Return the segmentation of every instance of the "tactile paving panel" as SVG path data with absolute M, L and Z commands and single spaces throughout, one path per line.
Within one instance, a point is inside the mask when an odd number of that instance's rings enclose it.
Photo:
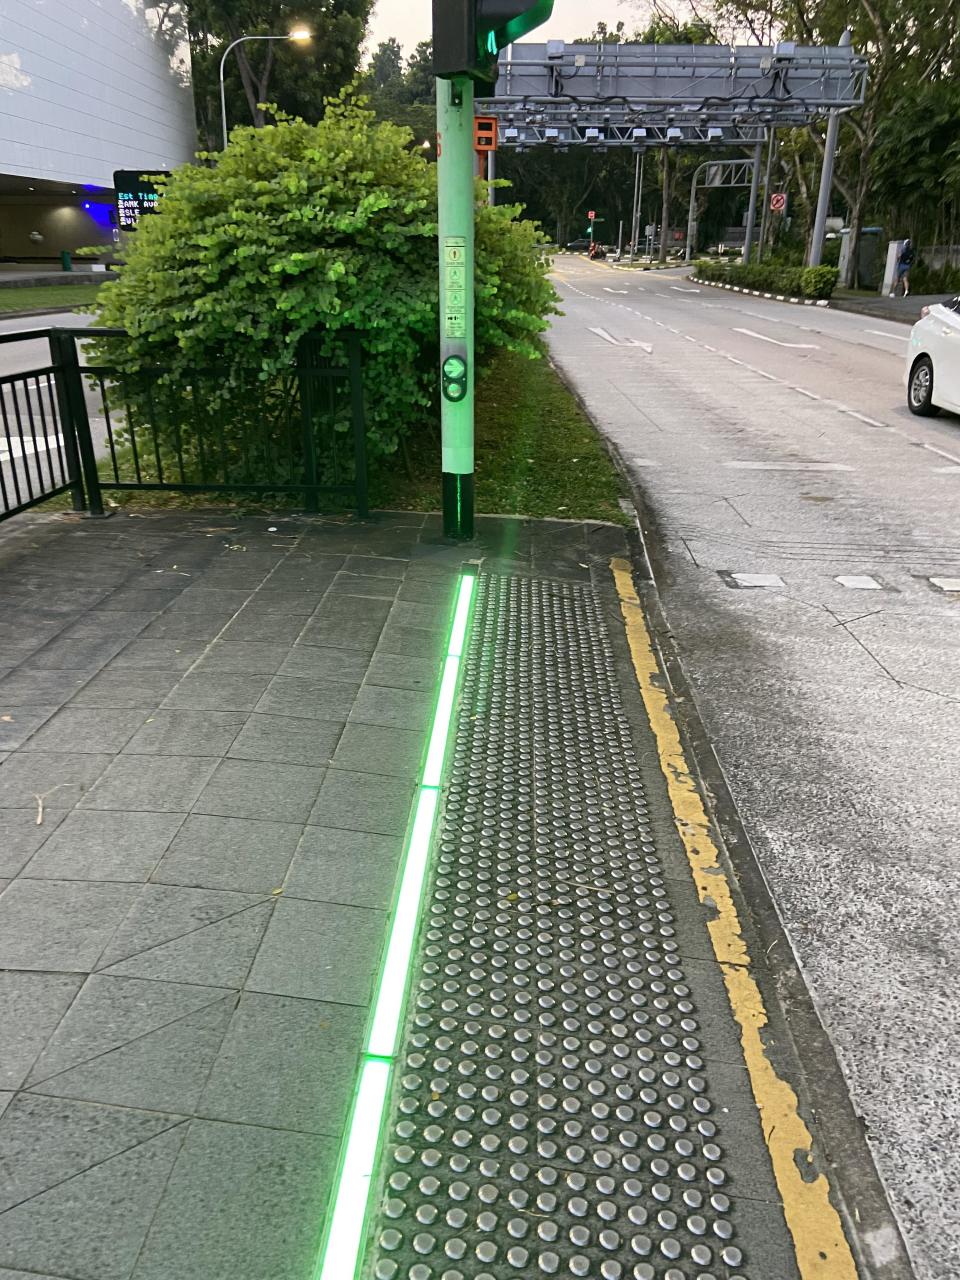
M 754 1280 L 738 1240 L 721 1134 L 713 1112 L 697 1014 L 679 957 L 670 899 L 658 859 L 634 743 L 621 705 L 605 623 L 596 593 L 582 585 L 481 575 L 444 814 L 386 1137 L 382 1197 L 363 1273 L 374 1280 L 500 1280 L 521 1276 L 591 1277 L 614 1280 Z

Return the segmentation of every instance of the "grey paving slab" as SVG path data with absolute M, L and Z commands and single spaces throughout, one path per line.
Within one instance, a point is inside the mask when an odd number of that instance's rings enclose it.
M 219 985 L 238 989 L 243 986 L 273 910 L 273 902 L 260 902 L 211 923 L 197 927 L 108 966 L 104 971 L 112 975 L 140 977 L 156 981 Z
M 91 753 L 115 753 L 120 751 L 144 721 L 143 709 L 107 709 L 81 708 L 68 706 L 57 712 L 23 744 L 22 749 L 28 752 L 41 751 Z
M 202 611 L 203 613 L 216 612 L 234 613 L 242 608 L 250 597 L 250 592 L 244 588 L 207 589 L 196 585 L 190 585 L 181 591 L 169 607 L 170 613 Z
M 392 835 L 403 835 L 406 831 L 415 789 L 414 780 L 356 772 L 332 767 L 327 772 L 309 819 L 311 825 Z
M 244 608 L 244 613 L 263 613 L 271 615 L 299 616 L 305 619 L 312 615 L 317 605 L 317 599 L 315 593 L 306 593 L 291 589 L 278 589 L 271 586 L 272 580 L 250 597 Z
M 38 826 L 36 820 L 37 814 L 36 809 L 12 809 L 0 810 L 0 828 L 3 837 L 0 843 L 0 875 L 11 878 L 17 875 L 32 856 L 63 820 L 67 811 L 54 805 L 48 808 L 45 804 L 42 824 Z
M 246 716 L 241 712 L 225 712 L 158 709 L 150 715 L 126 745 L 126 754 L 141 755 L 205 756 L 223 757 L 245 722 Z
M 75 810 L 48 836 L 40 849 L 25 866 L 24 875 L 30 878 L 68 880 L 146 882 L 180 827 L 184 817 L 179 813 Z
M 234 642 L 219 640 L 207 650 L 197 666 L 197 672 L 204 673 L 274 674 L 282 661 L 286 649 L 275 642 Z
M 259 713 L 310 719 L 341 721 L 347 720 L 361 685 L 322 677 L 277 675 L 270 683 L 254 709 Z M 310 650 L 311 654 L 323 651 Z
M 0 1124 L 0 1223 L 5 1225 L 7 1210 L 93 1167 L 180 1124 L 181 1117 L 122 1108 L 96 1106 L 78 1101 L 53 1099 L 21 1092 L 6 1110 Z M 8 1243 L 0 1227 L 0 1260 L 16 1265 L 20 1260 L 9 1257 Z
M 425 735 L 422 731 L 352 722 L 345 726 L 333 757 L 333 763 L 337 768 L 413 779 L 417 776 L 426 745 Z
M 365 1026 L 365 1011 L 356 1007 L 252 992 L 243 993 L 200 1101 L 196 1114 L 211 1119 L 338 1136 L 343 1128 L 356 1077 Z
M 110 938 L 134 903 L 138 891 L 135 885 L 36 880 L 20 878 L 11 883 L 0 899 L 0 968 L 74 972 L 91 970 Z
M 434 714 L 435 697 L 433 691 L 428 691 L 392 688 L 374 684 L 365 684 L 360 691 L 350 713 L 350 720 L 364 724 L 413 730 L 425 735 Z
M 343 595 L 390 600 L 396 596 L 400 585 L 399 579 L 366 575 L 354 572 L 341 572 L 336 575 L 327 592 L 327 598 L 339 595 Z
M 162 1112 L 193 1112 L 213 1066 L 234 1011 L 237 998 L 235 992 L 220 992 L 214 1002 L 175 1018 L 155 1030 L 141 1033 L 138 1037 L 55 1074 L 45 1075 L 29 1086 L 31 1093 Z M 189 992 L 205 992 L 202 987 L 152 981 L 139 984 L 145 988 L 174 988 Z M 60 1029 L 67 1027 L 77 1012 L 76 1005 Z M 103 977 L 104 982 L 126 981 L 117 977 Z
M 39 1055 L 77 994 L 83 980 L 81 975 L 8 970 L 0 973 L 0 1027 L 4 1028 L 0 1041 L 0 1089 L 19 1089 Z
M 166 693 L 163 700 L 165 706 L 196 710 L 227 711 L 252 711 L 269 683 L 269 676 L 259 675 L 202 672 L 196 671 L 188 674 Z
M 307 826 L 289 870 L 284 887 L 287 896 L 347 904 L 385 910 L 390 908 L 404 842 L 400 836 L 385 836 L 373 833 Z
M 267 643 L 277 646 L 286 646 L 294 643 L 302 630 L 304 625 L 302 617 L 295 615 L 263 613 L 255 612 L 246 608 L 236 615 L 224 632 L 223 639 L 227 642 L 244 642 Z
M 182 594 L 179 589 L 166 587 L 162 589 L 152 590 L 141 588 L 121 587 L 111 592 L 94 606 L 94 612 L 146 612 L 152 615 L 161 612 Z
M 17 706 L 3 702 L 0 712 L 0 750 L 9 751 L 15 750 L 38 728 L 49 719 L 57 709 L 56 705 L 49 704 L 40 706 Z
M 98 674 L 77 693 L 72 700 L 72 705 L 77 706 L 108 708 L 143 708 L 148 711 L 159 705 L 181 678 L 178 673 L 149 670 L 133 670 L 111 667 Z
M 195 813 L 305 823 L 319 792 L 324 774 L 323 769 L 309 766 L 256 761 L 224 760 L 219 764 L 193 806 Z
M 405 599 L 396 601 L 390 615 L 390 623 L 430 630 L 442 630 L 446 638 L 452 618 L 452 606 L 456 595 L 452 595 L 448 601 L 414 601 Z
M 369 1001 L 386 933 L 386 913 L 337 904 L 280 898 L 246 985 L 248 990 L 365 1006 Z
M 48 1273 L 44 1274 L 34 1271 L 29 1273 L 21 1271 L 13 1271 L 0 1266 L 0 1280 L 67 1280 L 62 1276 L 53 1276 Z
M 378 645 L 378 652 L 388 654 L 421 658 L 425 657 L 440 657 L 446 650 L 448 639 L 446 627 L 430 629 L 411 626 L 390 620 L 383 629 Z
M 199 659 L 206 649 L 206 642 L 199 640 L 174 638 L 144 639 L 137 638 L 128 643 L 114 660 L 115 668 L 135 668 L 139 670 L 159 670 L 169 672 L 185 672 Z
M 342 648 L 335 644 L 326 646 L 298 643 L 289 652 L 279 670 L 279 675 L 317 679 L 337 680 L 351 684 L 360 684 L 369 663 L 369 652 Z
M 228 890 L 247 893 L 270 893 L 281 886 L 298 844 L 302 829 L 300 824 L 191 814 L 186 820 L 151 878 L 158 883 Z
M 216 766 L 213 758 L 194 756 L 178 757 L 157 755 L 151 756 L 122 755 L 114 758 L 98 783 L 83 797 L 80 807 L 89 809 L 186 812 L 197 799 Z
M 0 704 L 12 706 L 47 705 L 61 705 L 74 695 L 95 674 L 95 669 L 77 670 L 37 670 L 18 668 L 0 680 Z
M 32 670 L 96 669 L 106 664 L 130 642 L 127 637 L 102 632 L 98 634 L 80 637 L 69 637 L 62 635 L 46 644 L 31 657 L 30 664 Z
M 0 808 L 31 808 L 36 812 L 38 805 L 37 797 L 41 795 L 54 806 L 69 807 L 77 803 L 115 757 L 104 754 L 34 752 L 13 754 L 0 768 Z
M 113 611 L 110 619 L 105 620 L 97 613 L 87 613 L 61 633 L 62 639 L 102 637 L 106 631 L 112 637 L 129 639 L 138 635 L 156 616 L 154 610 L 140 611 Z
M 344 722 L 298 718 L 294 717 L 255 714 L 250 717 L 228 752 L 230 758 L 254 761 L 268 761 L 325 767 L 330 761 L 344 728 Z
M 442 667 L 442 659 L 439 654 L 434 657 L 400 655 L 378 651 L 371 659 L 366 678 L 367 684 L 403 689 L 421 690 L 433 692 L 438 688 Z
M 334 1173 L 338 1144 L 329 1138 L 260 1127 L 193 1120 L 133 1275 L 133 1280 L 297 1280 L 309 1276 L 318 1245 L 318 1229 Z
M 43 1273 L 111 1280 L 128 1280 L 186 1134 L 182 1122 L 177 1127 L 118 1152 L 0 1214 L 0 1259 L 14 1266 L 43 1267 Z
M 142 639 L 184 639 L 209 642 L 223 630 L 235 615 L 232 611 L 213 610 L 209 611 L 192 611 L 165 613 L 151 621 L 142 631 Z
M 407 563 L 405 559 L 381 557 L 364 555 L 351 555 L 345 561 L 343 567 L 346 571 L 365 575 L 399 579 L 403 577 L 406 571 Z

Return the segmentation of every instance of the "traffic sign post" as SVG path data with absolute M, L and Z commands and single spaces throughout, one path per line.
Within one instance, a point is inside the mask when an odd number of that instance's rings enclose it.
M 787 197 L 785 193 L 772 193 L 770 197 L 769 203 L 770 211 L 777 213 L 782 213 L 786 210 Z
M 436 77 L 438 145 L 437 175 L 440 296 L 441 427 L 443 531 L 446 536 L 464 540 L 474 537 L 474 224 L 475 212 L 474 157 L 478 141 L 492 149 L 496 144 L 496 126 L 477 129 L 474 118 L 474 81 L 496 81 L 498 52 L 549 18 L 553 0 L 433 0 L 433 66 Z
M 438 167 L 440 283 L 441 432 L 443 529 L 446 536 L 463 539 L 473 538 L 474 523 L 474 94 L 472 81 L 467 76 L 437 81 Z

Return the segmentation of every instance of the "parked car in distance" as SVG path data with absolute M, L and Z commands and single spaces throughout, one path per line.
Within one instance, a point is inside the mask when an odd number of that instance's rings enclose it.
M 943 408 L 960 414 L 960 296 L 922 309 L 921 318 L 912 328 L 906 362 L 905 379 L 908 407 L 912 413 L 922 416 L 934 416 Z
M 589 250 L 592 241 L 586 237 L 573 240 L 566 245 L 567 252 L 585 252 Z

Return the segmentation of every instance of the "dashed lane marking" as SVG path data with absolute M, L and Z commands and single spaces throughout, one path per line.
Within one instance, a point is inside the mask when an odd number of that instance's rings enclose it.
M 735 327 L 733 331 L 780 347 L 796 349 L 820 349 L 817 344 L 803 343 L 784 342 L 756 332 L 745 328 Z
M 881 585 L 874 577 L 867 575 L 840 575 L 835 578 L 836 582 L 845 588 L 857 590 L 878 590 L 882 589 Z
M 874 335 L 890 338 L 899 341 L 909 341 L 909 335 L 898 334 L 884 331 L 879 331 L 871 329 L 865 329 L 864 332 Z

